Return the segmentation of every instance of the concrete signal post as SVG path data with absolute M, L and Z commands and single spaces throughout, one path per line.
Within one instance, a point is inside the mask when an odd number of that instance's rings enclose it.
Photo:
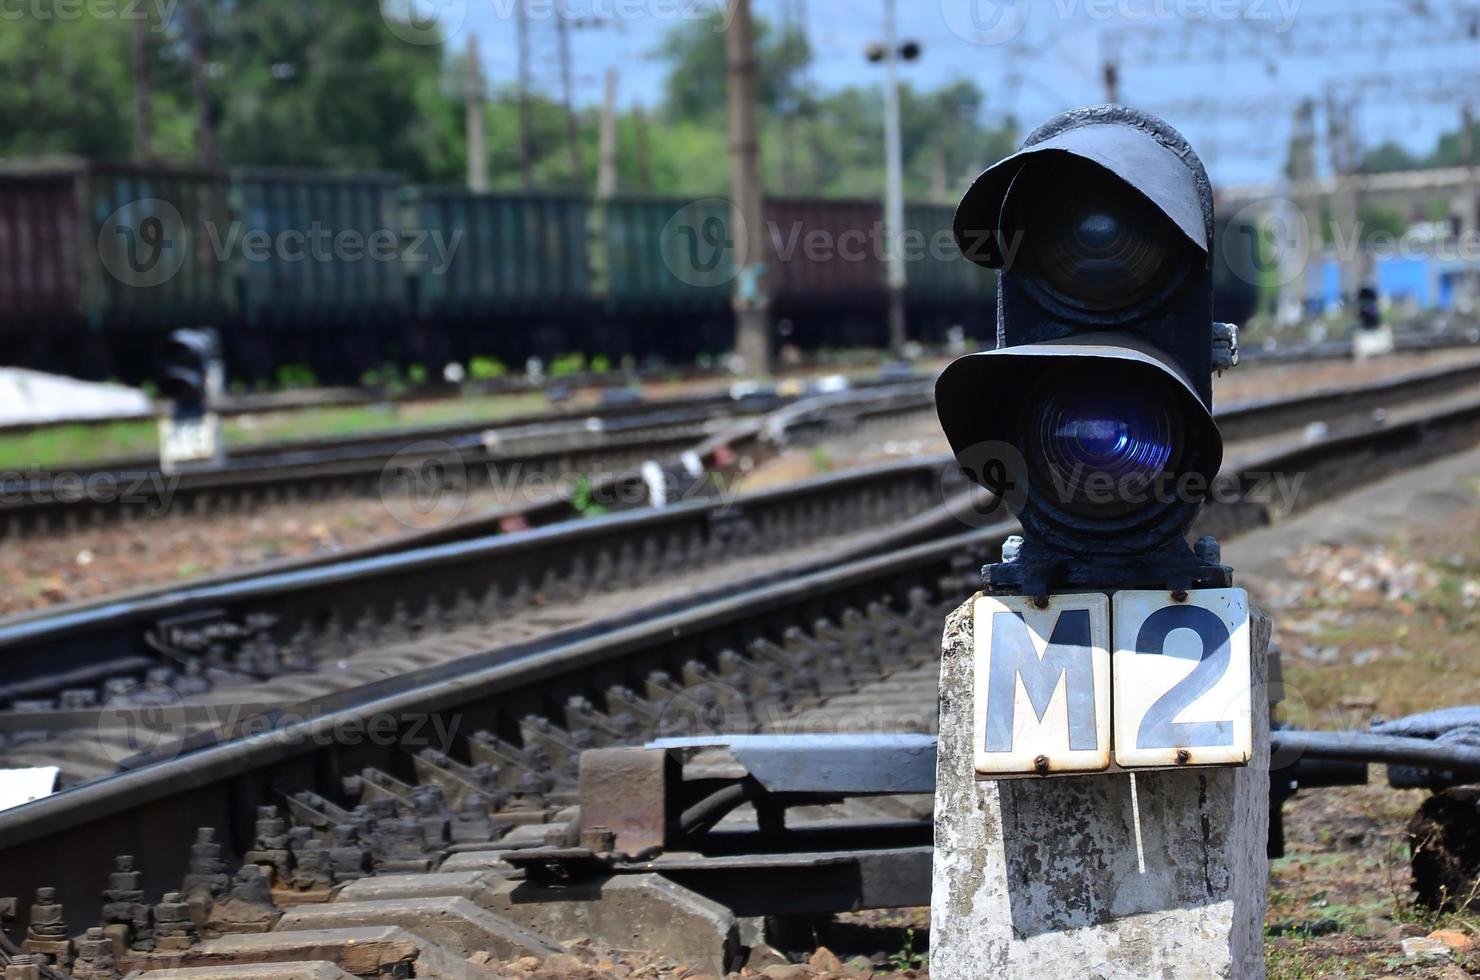
M 943 428 L 964 470 L 1009 503 L 1023 528 L 983 571 L 983 589 L 948 617 L 943 642 L 932 903 L 931 975 L 938 980 L 979 980 L 986 977 L 1261 977 L 1268 810 L 1267 620 L 1236 587 L 1211 537 L 1188 545 L 1188 531 L 1222 459 L 1222 441 L 1211 414 L 1211 374 L 1237 362 L 1236 330 L 1211 321 L 1212 198 L 1205 170 L 1183 137 L 1158 118 L 1110 104 L 1064 113 L 1035 130 L 1019 152 L 984 172 L 967 191 L 956 216 L 955 236 L 967 258 L 1000 271 L 997 348 L 959 358 L 938 379 L 937 404 Z

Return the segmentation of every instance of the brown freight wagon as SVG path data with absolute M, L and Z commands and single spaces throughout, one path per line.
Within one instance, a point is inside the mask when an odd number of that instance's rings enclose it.
M 90 376 L 144 377 L 148 374 L 158 340 L 174 327 L 224 323 L 233 314 L 226 256 L 215 246 L 228 227 L 225 174 L 157 164 L 108 164 L 62 158 L 0 168 L 0 333 L 8 362 Z
M 773 300 L 790 306 L 872 305 L 880 301 L 885 291 L 882 206 L 878 201 L 779 199 L 766 199 L 766 219 L 770 252 L 767 272 Z
M 882 207 L 879 201 L 779 199 L 766 199 L 768 252 L 766 273 L 777 342 L 804 348 L 879 346 L 887 341 L 885 276 Z

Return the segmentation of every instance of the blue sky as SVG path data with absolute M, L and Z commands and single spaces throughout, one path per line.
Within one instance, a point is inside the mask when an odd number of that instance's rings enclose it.
M 1323 98 L 1328 85 L 1355 92 L 1355 79 L 1367 74 L 1356 123 L 1363 146 L 1393 139 L 1418 152 L 1429 150 L 1440 131 L 1457 127 L 1461 100 L 1471 92 L 1480 103 L 1480 42 L 1467 26 L 1480 27 L 1480 4 L 1472 0 L 898 0 L 900 35 L 923 44 L 923 57 L 905 68 L 905 77 L 923 88 L 961 77 L 974 78 L 988 94 L 988 115 L 1014 114 L 1027 128 L 1065 107 L 1101 101 L 1103 52 L 1121 47 L 1121 98 L 1164 115 L 1193 141 L 1217 183 L 1275 180 L 1283 163 L 1294 105 L 1302 95 Z M 664 67 L 650 56 L 663 35 L 684 17 L 723 5 L 721 0 L 529 0 L 537 80 L 547 91 L 558 92 L 555 10 L 574 17 L 572 43 L 579 103 L 597 103 L 607 66 L 619 67 L 622 104 L 658 104 Z M 789 11 L 804 11 L 817 58 L 813 77 L 821 89 L 878 83 L 881 71 L 863 59 L 864 47 L 882 34 L 883 0 L 752 0 L 756 16 L 780 22 Z M 516 67 L 514 0 L 413 0 L 439 9 L 460 47 L 468 28 L 477 32 L 487 76 L 494 82 L 513 80 Z M 1149 52 L 1178 52 L 1182 57 L 1145 60 Z

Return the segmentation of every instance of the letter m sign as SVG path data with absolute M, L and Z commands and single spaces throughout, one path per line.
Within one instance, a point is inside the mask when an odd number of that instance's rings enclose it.
M 1111 709 L 1108 598 L 1101 594 L 1050 596 L 1046 607 L 1040 609 L 1027 597 L 977 597 L 974 614 L 975 646 L 974 718 L 975 768 L 979 775 L 994 776 L 1104 771 L 1110 764 Z

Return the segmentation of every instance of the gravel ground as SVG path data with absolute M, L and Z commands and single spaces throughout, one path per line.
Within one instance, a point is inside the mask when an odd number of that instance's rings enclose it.
M 748 968 L 719 977 L 685 965 L 632 956 L 594 958 L 573 954 L 558 954 L 544 960 L 528 957 L 512 962 L 500 962 L 475 954 L 471 961 L 482 966 L 491 978 L 502 980 L 739 980 L 752 977 L 773 980 L 868 980 L 873 977 L 888 977 L 900 980 L 928 980 L 928 972 L 922 968 L 876 967 L 865 958 L 856 957 L 846 962 L 825 947 L 818 949 L 806 962 L 794 964 L 777 963 L 757 969 Z
M 1277 365 L 1246 365 L 1227 372 L 1214 380 L 1214 403 L 1227 404 L 1253 399 L 1287 396 L 1299 391 L 1317 390 L 1352 384 L 1360 384 L 1408 373 L 1473 362 L 1480 359 L 1480 351 L 1467 348 L 1398 354 L 1383 358 L 1364 361 L 1331 361 Z
M 1290 693 L 1284 717 L 1311 728 L 1365 727 L 1371 720 L 1444 705 L 1480 702 L 1473 637 L 1480 628 L 1480 452 L 1433 466 L 1408 479 L 1406 496 L 1388 484 L 1362 491 L 1320 516 L 1246 536 L 1226 553 L 1260 603 L 1274 615 Z M 1454 978 L 1480 974 L 1480 916 L 1475 908 L 1439 915 L 1414 906 L 1408 887 L 1405 824 L 1425 793 L 1389 789 L 1380 768 L 1366 787 L 1304 791 L 1285 806 L 1287 856 L 1271 865 L 1267 950 L 1272 978 L 1340 976 Z M 271 508 L 254 515 L 127 525 L 32 541 L 6 542 L 0 550 L 0 609 L 6 612 L 268 561 L 352 547 L 404 529 L 379 501 L 360 500 Z M 784 980 L 857 980 L 871 976 L 926 977 L 920 957 L 927 940 L 923 910 L 841 916 L 841 925 L 885 931 L 817 953 L 805 964 L 777 964 L 727 977 L 761 976 Z M 575 948 L 569 956 L 504 963 L 479 960 L 489 976 L 523 980 L 717 980 L 682 964 Z M 750 475 L 757 486 L 943 447 L 930 419 L 888 440 L 839 440 L 785 456 Z M 1234 398 L 1288 392 L 1298 380 L 1292 369 L 1279 368 L 1280 380 L 1252 371 Z M 1342 366 L 1371 373 L 1378 365 L 1312 366 L 1313 385 L 1330 385 Z M 1414 952 L 1429 936 L 1447 948 L 1435 956 Z M 1402 358 L 1401 370 L 1416 370 L 1421 358 Z M 1358 541 L 1353 528 L 1361 526 L 1377 536 Z
M 1281 717 L 1305 728 L 1364 729 L 1374 720 L 1447 706 L 1480 703 L 1480 677 L 1474 650 L 1480 623 L 1480 450 L 1360 492 L 1336 507 L 1239 540 L 1225 554 L 1237 568 L 1258 570 L 1241 578 L 1274 619 L 1287 687 Z M 1286 856 L 1272 863 L 1267 922 L 1270 977 L 1277 978 L 1341 976 L 1453 978 L 1480 974 L 1480 906 L 1439 914 L 1416 905 L 1410 887 L 1407 823 L 1428 791 L 1391 789 L 1383 767 L 1373 767 L 1367 786 L 1303 791 L 1285 805 Z

